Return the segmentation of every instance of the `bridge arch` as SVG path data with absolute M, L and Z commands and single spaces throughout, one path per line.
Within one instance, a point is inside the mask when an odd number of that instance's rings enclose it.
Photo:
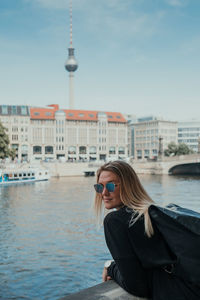
M 172 175 L 200 175 L 200 163 L 189 163 L 185 164 L 179 164 L 174 166 L 169 169 L 168 173 Z

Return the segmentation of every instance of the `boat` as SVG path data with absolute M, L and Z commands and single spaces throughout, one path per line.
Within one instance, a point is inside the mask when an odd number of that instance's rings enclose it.
M 84 173 L 85 177 L 94 176 L 95 176 L 95 171 L 84 171 Z
M 39 181 L 44 181 L 49 180 L 50 176 L 49 171 L 44 169 L 36 169 L 29 168 L 25 169 L 5 170 L 0 170 L 0 186 L 3 185 L 17 184 L 34 182 Z

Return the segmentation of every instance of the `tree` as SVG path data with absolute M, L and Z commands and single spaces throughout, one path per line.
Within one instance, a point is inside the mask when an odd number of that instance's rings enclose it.
M 3 159 L 7 157 L 10 157 L 10 155 L 13 159 L 15 156 L 15 150 L 13 149 L 9 149 L 9 138 L 5 131 L 5 127 L 3 126 L 1 122 L 0 123 L 0 158 Z
M 178 146 L 177 153 L 177 155 L 182 155 L 191 154 L 195 152 L 185 144 L 184 143 L 180 143 Z
M 195 152 L 186 145 L 187 144 L 181 143 L 177 145 L 173 142 L 171 142 L 168 146 L 168 147 L 164 152 L 165 156 L 171 156 L 182 155 L 191 154 Z
M 168 144 L 168 148 L 164 150 L 164 152 L 165 156 L 172 156 L 176 155 L 177 151 L 177 146 L 174 142 L 170 142 L 172 143 Z

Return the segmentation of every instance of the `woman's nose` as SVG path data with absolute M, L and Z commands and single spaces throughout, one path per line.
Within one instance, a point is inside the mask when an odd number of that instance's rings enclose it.
M 106 187 L 105 185 L 103 189 L 102 195 L 108 195 L 109 193 L 109 192 Z

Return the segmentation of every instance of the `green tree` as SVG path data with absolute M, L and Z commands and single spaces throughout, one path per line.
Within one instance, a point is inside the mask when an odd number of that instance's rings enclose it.
M 178 146 L 177 153 L 176 155 L 182 155 L 191 154 L 195 152 L 185 144 L 184 143 L 180 143 Z
M 171 142 L 168 146 L 168 148 L 164 150 L 165 157 L 166 156 L 171 156 L 182 155 L 191 154 L 195 152 L 186 145 L 187 144 L 182 143 L 178 144 L 178 145 L 173 142 Z
M 168 148 L 164 150 L 165 157 L 166 156 L 171 156 L 176 155 L 177 151 L 177 146 L 174 142 L 170 142 L 172 143 L 168 144 Z
M 7 157 L 11 157 L 10 156 L 13 158 L 15 157 L 15 150 L 13 149 L 9 149 L 9 138 L 5 131 L 5 126 L 4 128 L 1 122 L 0 123 L 0 158 L 3 159 Z

